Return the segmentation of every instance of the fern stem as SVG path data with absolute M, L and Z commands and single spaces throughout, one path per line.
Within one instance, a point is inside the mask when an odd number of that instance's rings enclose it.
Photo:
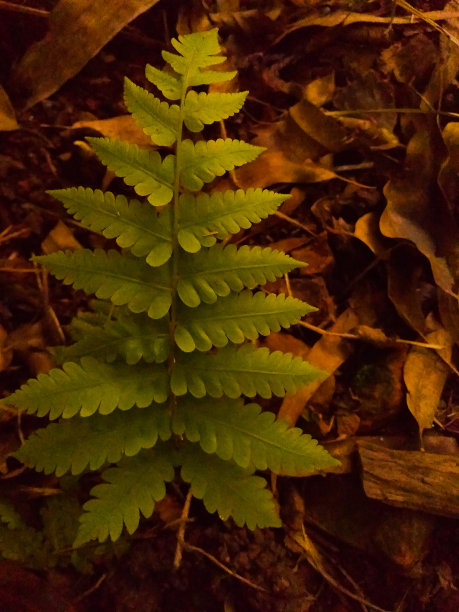
M 180 521 L 180 526 L 177 535 L 177 542 L 173 565 L 174 569 L 178 569 L 180 566 L 183 554 L 183 550 L 185 545 L 185 534 L 186 524 L 188 519 L 192 497 L 191 488 L 188 491 L 182 511 Z
M 182 138 L 184 118 L 184 103 L 188 85 L 188 74 L 184 74 L 182 81 L 182 85 L 177 126 L 177 136 L 175 150 L 175 162 L 174 193 L 172 205 L 172 244 L 171 267 L 171 306 L 169 320 L 170 356 L 168 362 L 168 372 L 171 377 L 176 361 L 176 354 L 175 331 L 177 324 L 177 291 L 179 276 L 178 262 L 179 258 L 179 249 L 178 236 L 180 219 L 179 218 L 180 176 L 182 152 Z M 176 396 L 171 392 L 169 407 L 171 414 L 175 411 L 176 403 Z

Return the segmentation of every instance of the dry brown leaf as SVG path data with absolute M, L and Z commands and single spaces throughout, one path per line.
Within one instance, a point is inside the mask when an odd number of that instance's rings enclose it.
M 342 126 L 339 121 L 329 116 L 320 109 L 310 102 L 303 100 L 290 108 L 289 114 L 297 124 L 308 136 L 316 141 L 328 152 L 339 152 L 345 149 L 349 141 L 346 130 Z
M 25 105 L 26 109 L 54 93 L 70 78 L 79 72 L 91 58 L 127 24 L 158 2 L 158 0 L 112 0 L 108 3 L 89 0 L 60 0 L 50 14 L 49 21 L 49 30 L 44 38 L 31 46 L 21 60 L 14 74 L 14 79 L 29 93 Z
M 294 25 L 287 29 L 276 42 L 280 40 L 290 33 L 302 28 L 316 26 L 327 27 L 346 26 L 358 23 L 369 23 L 393 25 L 411 25 L 416 22 L 420 21 L 420 17 L 414 17 L 411 15 L 407 17 L 401 17 L 392 15 L 387 17 L 364 13 L 360 13 L 348 11 L 334 11 L 326 13 L 321 9 L 311 14 L 306 17 L 295 22 Z M 423 17 L 436 21 L 459 17 L 459 10 L 454 10 L 444 11 L 440 10 L 436 11 L 423 12 Z
M 104 136 L 113 139 L 120 139 L 130 143 L 145 147 L 153 145 L 151 138 L 146 135 L 131 115 L 123 115 L 117 117 L 101 120 L 91 120 L 79 121 L 73 124 L 72 128 L 76 129 L 81 128 L 89 128 L 98 131 Z
M 313 183 L 327 181 L 336 178 L 340 178 L 336 173 L 309 160 L 305 160 L 303 163 L 293 162 L 281 151 L 269 151 L 264 153 L 256 160 L 239 169 L 235 172 L 237 185 L 242 188 L 257 187 L 267 187 L 277 183 Z
M 437 48 L 430 38 L 423 33 L 420 33 L 408 39 L 402 40 L 382 51 L 381 58 L 384 63 L 386 72 L 393 72 L 398 81 L 404 83 L 411 83 L 416 79 L 428 77 L 438 59 L 438 53 Z
M 327 331 L 337 335 L 324 334 L 320 339 L 311 349 L 308 354 L 307 361 L 313 365 L 321 369 L 329 375 L 333 374 L 351 354 L 352 349 L 348 342 L 338 334 L 347 333 L 359 323 L 356 314 L 350 309 L 346 309 L 340 316 L 332 327 Z M 324 380 L 318 380 L 302 388 L 295 394 L 286 396 L 278 413 L 278 418 L 287 420 L 291 425 L 295 425 L 298 419 L 301 415 L 307 403 L 312 397 Z
M 409 353 L 404 366 L 404 379 L 407 390 L 407 405 L 417 422 L 421 439 L 424 431 L 432 427 L 443 389 L 449 373 L 449 368 L 436 352 L 430 349 L 413 346 Z M 445 329 L 441 328 L 425 336 L 430 343 L 448 346 L 445 357 L 449 360 L 451 356 L 450 339 Z
M 41 246 L 44 254 L 49 254 L 61 250 L 78 250 L 83 248 L 82 246 L 75 238 L 72 231 L 60 219 L 58 222 L 42 242 Z
M 17 122 L 14 109 L 8 96 L 4 88 L 0 84 L 0 131 L 12 131 L 20 128 Z
M 332 73 L 316 79 L 310 82 L 304 87 L 303 94 L 305 100 L 317 107 L 323 106 L 332 100 L 335 89 L 335 72 L 330 72 Z
M 387 203 L 380 220 L 380 228 L 383 235 L 392 238 L 402 238 L 412 241 L 418 249 L 429 261 L 436 284 L 449 294 L 453 294 L 454 280 L 446 258 L 437 254 L 447 252 L 448 246 L 455 243 L 459 235 L 453 221 L 447 218 L 437 206 L 434 213 L 431 209 L 434 204 L 430 195 L 432 184 L 435 180 L 435 158 L 438 154 L 438 143 L 434 126 L 422 117 L 414 123 L 419 128 L 408 143 L 405 165 L 407 169 L 399 176 L 390 180 L 385 186 L 384 191 Z M 433 215 L 435 214 L 435 226 L 431 227 Z
M 390 245 L 390 241 L 385 238 L 381 233 L 379 227 L 379 216 L 374 212 L 369 212 L 359 218 L 355 224 L 354 233 L 355 237 L 362 241 L 377 257 L 388 257 L 388 249 Z

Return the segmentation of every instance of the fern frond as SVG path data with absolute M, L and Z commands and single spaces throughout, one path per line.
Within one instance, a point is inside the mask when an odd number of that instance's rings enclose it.
M 180 308 L 178 316 L 178 324 L 175 331 L 175 340 L 178 346 L 182 351 L 189 352 L 196 350 L 203 351 L 211 350 L 212 346 L 223 347 L 230 341 L 239 345 L 247 339 L 254 340 L 260 335 L 268 335 L 272 331 L 279 331 L 282 327 L 286 328 L 296 323 L 307 313 L 317 310 L 303 301 L 283 295 L 267 294 L 260 292 L 254 294 L 248 290 L 238 294 L 233 294 L 218 300 L 215 305 L 202 304 L 196 309 Z
M 151 207 L 136 200 L 127 200 L 125 196 L 88 188 L 80 187 L 48 191 L 48 193 L 63 203 L 68 212 L 89 229 L 102 233 L 107 238 L 115 238 L 120 247 L 129 249 L 136 257 L 145 257 L 148 264 L 152 266 L 159 266 L 167 262 L 172 253 L 171 224 L 170 208 L 166 208 L 159 216 Z
M 203 188 L 204 183 L 209 183 L 217 176 L 222 176 L 226 172 L 255 159 L 265 148 L 249 144 L 239 140 L 223 139 L 200 141 L 194 143 L 190 140 L 183 140 L 182 145 L 182 150 L 180 180 L 184 187 L 192 191 L 197 191 Z
M 169 272 L 166 266 L 154 269 L 134 257 L 127 255 L 123 255 L 113 250 L 106 251 L 98 249 L 94 251 L 87 249 L 83 249 L 75 252 L 58 252 L 43 256 L 37 256 L 32 259 L 43 265 L 57 278 L 67 284 L 72 284 L 75 289 L 82 289 L 88 294 L 94 294 L 101 299 L 110 299 L 114 305 L 126 305 L 133 313 L 146 312 L 150 318 L 159 319 L 165 316 L 169 310 L 171 303 L 171 296 L 168 277 Z
M 237 113 L 241 109 L 249 92 L 227 93 L 214 92 L 208 93 L 202 92 L 198 93 L 192 90 L 187 93 L 183 107 L 185 126 L 192 132 L 199 132 L 204 128 L 204 124 L 210 124 L 227 118 Z
M 47 415 L 53 420 L 61 417 L 70 418 L 79 413 L 82 417 L 90 416 L 96 412 L 106 416 L 117 408 L 124 411 L 132 408 L 135 404 L 140 407 L 149 406 L 153 401 L 159 403 L 165 402 L 169 394 L 167 372 L 163 366 L 139 365 L 133 368 L 124 364 L 108 364 L 102 363 L 91 357 L 83 357 L 80 364 L 69 362 L 64 364 L 62 369 L 52 369 L 48 374 L 39 374 L 37 378 L 29 381 L 6 399 L 8 403 L 22 409 L 28 413 L 43 416 Z
M 241 528 L 245 523 L 249 529 L 268 527 L 281 527 L 281 522 L 276 511 L 274 500 L 270 492 L 266 487 L 266 480 L 250 473 L 231 462 L 223 461 L 216 456 L 204 453 L 197 445 L 189 444 L 179 451 L 182 465 L 181 476 L 183 480 L 190 483 L 193 496 L 203 500 L 205 506 L 209 513 L 217 511 L 221 519 L 226 520 L 230 515 Z
M 290 428 L 286 421 L 276 419 L 272 412 L 261 412 L 261 407 L 256 404 L 244 405 L 243 400 L 196 400 L 186 397 L 178 402 L 172 423 L 173 432 L 178 435 L 185 435 L 189 441 L 199 443 L 205 453 L 215 453 L 223 460 L 232 460 L 242 468 L 249 468 L 263 470 L 269 469 L 275 473 L 293 476 L 302 476 L 318 470 L 333 467 L 339 463 L 313 439 L 298 428 Z
M 225 247 L 218 244 L 209 249 L 203 250 L 193 255 L 184 256 L 180 264 L 180 276 L 177 288 L 179 296 L 183 303 L 190 307 L 197 307 L 202 301 L 206 303 L 214 303 L 218 296 L 223 297 L 228 295 L 231 291 L 240 292 L 244 287 L 252 289 L 269 281 L 273 281 L 296 268 L 306 265 L 294 259 L 282 252 L 257 246 L 251 247 L 245 245 L 238 249 L 235 245 L 230 244 Z
M 266 218 L 276 210 L 289 196 L 266 190 L 250 188 L 246 191 L 240 190 L 235 191 L 215 192 L 211 194 L 201 193 L 196 196 L 189 194 L 182 194 L 179 201 L 180 221 L 178 235 L 178 240 L 182 248 L 188 252 L 195 253 L 203 246 L 209 247 L 214 245 L 217 239 L 224 239 L 227 235 L 236 233 L 243 229 L 248 229 L 253 223 L 257 223 Z
M 159 437 L 163 440 L 169 439 L 171 434 L 170 418 L 165 405 L 154 404 L 146 408 L 134 408 L 127 412 L 116 411 L 109 418 L 98 414 L 85 418 L 77 417 L 57 423 L 53 423 L 42 429 L 35 431 L 14 455 L 18 459 L 26 465 L 46 474 L 55 473 L 59 477 L 69 471 L 75 476 L 88 468 L 95 471 L 107 463 L 117 463 L 123 455 L 134 456 L 142 449 L 154 447 Z
M 196 398 L 201 398 L 207 395 L 218 399 L 224 395 L 236 399 L 242 395 L 253 398 L 257 394 L 264 398 L 271 398 L 273 394 L 279 397 L 284 396 L 286 392 L 295 392 L 299 387 L 326 376 L 323 372 L 299 358 L 293 358 L 291 354 L 278 351 L 270 353 L 266 347 L 256 348 L 249 344 L 241 347 L 228 346 L 221 349 L 215 354 L 205 353 L 183 353 L 178 356 L 177 364 L 171 376 L 171 391 L 178 396 L 184 395 L 188 392 Z
M 136 145 L 106 138 L 100 138 L 88 137 L 87 140 L 99 159 L 128 185 L 133 186 L 137 194 L 141 196 L 148 196 L 148 201 L 155 206 L 161 206 L 170 202 L 173 196 L 173 186 L 175 159 L 174 155 L 169 155 L 163 160 L 158 152 L 140 148 Z
M 180 113 L 180 108 L 176 105 L 170 105 L 160 100 L 143 88 L 136 85 L 126 77 L 124 83 L 124 99 L 125 105 L 146 134 L 151 137 L 154 143 L 159 146 L 170 146 L 176 141 L 178 124 Z
M 221 51 L 218 41 L 217 30 L 210 30 L 202 32 L 197 32 L 190 35 L 180 36 L 176 39 L 170 40 L 173 46 L 179 54 L 179 55 L 164 51 L 162 53 L 162 57 L 173 69 L 177 73 L 182 76 L 182 82 L 185 87 L 202 85 L 229 80 L 235 76 L 237 72 L 221 72 L 202 70 L 200 69 L 224 62 L 226 57 L 220 55 Z
M 117 357 L 121 357 L 130 365 L 136 364 L 142 359 L 148 363 L 163 363 L 170 354 L 168 331 L 164 320 L 153 321 L 145 316 L 140 315 L 134 318 L 130 317 L 122 317 L 117 320 L 104 320 L 100 316 L 94 323 L 82 317 L 75 317 L 71 324 L 71 329 L 73 337 L 77 335 L 80 339 L 70 346 L 54 347 L 53 353 L 59 364 L 69 361 L 77 361 L 85 356 L 91 356 L 109 363 L 114 361 Z
M 174 471 L 172 462 L 163 449 L 156 449 L 142 451 L 134 457 L 125 458 L 121 460 L 117 467 L 110 468 L 103 473 L 105 483 L 96 485 L 90 492 L 94 498 L 85 503 L 83 507 L 85 511 L 80 520 L 80 526 L 74 546 L 78 546 L 95 538 L 101 542 L 110 537 L 114 541 L 118 539 L 121 534 L 124 524 L 131 535 L 137 529 L 141 512 L 145 518 L 150 517 L 153 511 L 155 502 L 161 500 L 166 495 L 165 482 L 171 481 L 174 477 Z

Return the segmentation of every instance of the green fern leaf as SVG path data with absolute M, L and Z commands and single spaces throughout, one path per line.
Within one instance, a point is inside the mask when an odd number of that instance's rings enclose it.
M 177 73 L 182 76 L 183 87 L 196 86 L 229 80 L 235 76 L 237 72 L 221 72 L 202 70 L 200 69 L 210 66 L 221 63 L 225 60 L 224 56 L 220 55 L 221 50 L 218 41 L 217 30 L 208 30 L 210 31 L 199 32 L 184 36 L 180 36 L 176 39 L 171 40 L 172 45 L 180 55 L 178 55 L 165 51 L 162 52 L 162 57 L 173 69 Z
M 274 500 L 271 493 L 266 488 L 266 482 L 263 478 L 256 476 L 234 464 L 220 459 L 214 455 L 205 454 L 197 445 L 188 444 L 179 452 L 182 465 L 181 476 L 183 480 L 190 483 L 193 496 L 203 500 L 205 506 L 209 513 L 217 511 L 221 519 L 226 520 L 230 515 L 241 528 L 245 523 L 249 529 L 268 527 L 281 527 L 281 522 L 276 511 Z
M 179 296 L 183 303 L 192 308 L 198 306 L 202 301 L 206 303 L 214 303 L 218 296 L 223 297 L 228 295 L 231 291 L 240 292 L 244 287 L 252 289 L 269 281 L 273 281 L 296 268 L 306 265 L 294 259 L 284 253 L 267 248 L 243 246 L 239 249 L 234 245 L 230 244 L 225 247 L 218 245 L 189 256 L 184 257 L 180 264 L 180 276 L 177 288 Z
M 173 185 L 175 159 L 174 155 L 169 155 L 163 160 L 158 152 L 140 148 L 136 145 L 129 144 L 122 141 L 111 140 L 106 138 L 100 138 L 88 137 L 87 140 L 101 161 L 118 176 L 122 178 L 127 185 L 133 186 L 137 194 L 141 196 L 148 196 L 148 201 L 155 206 L 161 206 L 170 202 L 173 196 Z
M 181 351 L 190 352 L 196 349 L 200 351 L 209 351 L 213 346 L 223 347 L 230 341 L 239 345 L 247 339 L 254 340 L 260 335 L 268 335 L 272 331 L 280 331 L 281 327 L 286 328 L 298 322 L 306 314 L 317 309 L 300 300 L 282 295 L 268 294 L 261 292 L 254 294 L 248 290 L 236 295 L 232 294 L 211 305 L 201 304 L 197 309 L 180 308 L 178 316 L 178 324 L 175 331 L 175 340 Z
M 177 140 L 177 131 L 180 114 L 180 108 L 176 105 L 171 105 L 161 101 L 153 95 L 144 89 L 136 85 L 127 78 L 125 78 L 124 89 L 124 97 L 125 105 L 146 134 L 151 137 L 154 143 L 159 146 L 170 146 Z
M 146 64 L 145 73 L 147 79 L 158 88 L 165 97 L 170 100 L 178 100 L 181 98 L 182 90 L 182 81 L 181 77 L 171 72 L 167 72 L 164 70 L 160 70 L 148 64 Z
M 76 361 L 85 356 L 91 356 L 108 363 L 113 362 L 117 357 L 121 357 L 130 365 L 136 364 L 142 359 L 148 363 L 161 363 L 166 360 L 170 352 L 168 332 L 163 319 L 157 322 L 141 315 L 135 318 L 125 317 L 118 320 L 102 321 L 98 320 L 91 322 L 80 317 L 73 319 L 71 326 L 73 336 L 77 335 L 81 338 L 70 346 L 54 347 L 53 353 L 59 364 L 69 361 Z
M 141 512 L 145 518 L 150 517 L 153 511 L 155 502 L 164 498 L 166 492 L 165 487 L 165 481 L 171 481 L 174 477 L 173 465 L 164 448 L 156 449 L 142 451 L 134 457 L 125 458 L 121 460 L 117 467 L 110 468 L 103 473 L 105 483 L 96 485 L 90 492 L 94 498 L 85 503 L 83 507 L 85 511 L 80 520 L 80 526 L 74 546 L 79 546 L 93 539 L 97 539 L 101 542 L 110 537 L 114 541 L 118 539 L 121 534 L 124 524 L 131 535 L 137 528 Z
M 224 395 L 236 399 L 242 395 L 253 398 L 257 394 L 264 398 L 271 398 L 273 394 L 281 398 L 287 392 L 293 392 L 302 386 L 326 376 L 323 372 L 299 358 L 293 358 L 291 354 L 278 351 L 272 353 L 265 347 L 256 349 L 251 345 L 244 345 L 240 347 L 228 346 L 219 350 L 216 354 L 204 353 L 183 353 L 179 355 L 176 367 L 171 375 L 171 391 L 180 397 L 188 392 L 196 398 L 201 398 L 207 395 L 218 399 Z
M 340 463 L 332 457 L 313 439 L 298 428 L 290 428 L 286 421 L 276 419 L 272 412 L 261 412 L 261 407 L 256 404 L 244 405 L 242 400 L 195 400 L 185 397 L 178 402 L 172 424 L 173 432 L 178 435 L 185 435 L 190 442 L 198 442 L 205 453 L 215 453 L 223 460 L 232 460 L 242 468 L 249 468 L 263 470 L 269 469 L 278 474 L 294 476 L 306 475 L 318 470 L 332 467 Z
M 237 113 L 241 109 L 249 92 L 229 93 L 224 93 L 216 92 L 214 93 L 196 92 L 192 90 L 187 93 L 183 107 L 185 126 L 192 132 L 199 132 L 204 128 L 204 124 L 210 124 L 227 118 Z
M 153 401 L 160 403 L 165 402 L 169 394 L 167 372 L 163 366 L 139 365 L 133 368 L 124 364 L 104 364 L 91 357 L 83 357 L 80 364 L 69 362 L 63 365 L 63 369 L 53 369 L 47 374 L 39 374 L 37 379 L 32 379 L 7 398 L 8 403 L 22 409 L 28 413 L 40 416 L 48 415 L 51 420 L 61 417 L 70 418 L 79 413 L 82 417 L 90 416 L 96 412 L 107 415 L 117 408 L 124 411 L 130 409 L 136 404 L 140 407 L 149 406 Z
M 223 139 L 200 141 L 194 143 L 190 140 L 183 140 L 182 145 L 182 158 L 180 179 L 183 186 L 192 191 L 199 191 L 205 183 L 209 183 L 217 176 L 222 176 L 226 172 L 255 159 L 265 148 L 249 144 L 239 140 Z
M 215 192 L 211 194 L 201 193 L 196 196 L 189 194 L 181 194 L 179 202 L 180 220 L 178 238 L 181 247 L 188 252 L 195 253 L 203 246 L 209 247 L 214 245 L 217 239 L 224 239 L 227 235 L 236 233 L 243 229 L 248 229 L 252 223 L 257 223 L 266 218 L 276 210 L 289 196 L 266 190 L 250 188 L 246 191 L 240 190 L 235 191 Z
M 46 474 L 56 473 L 58 478 L 70 470 L 73 475 L 79 474 L 88 468 L 95 471 L 107 463 L 117 463 L 123 455 L 134 456 L 142 449 L 155 447 L 159 436 L 163 440 L 170 439 L 170 419 L 165 405 L 152 405 L 147 408 L 134 408 L 127 412 L 116 411 L 109 418 L 98 414 L 85 418 L 77 417 L 50 425 L 33 433 L 15 454 L 14 456 L 26 465 Z
M 72 284 L 75 289 L 82 289 L 88 294 L 94 293 L 99 299 L 110 299 L 114 305 L 126 305 L 134 313 L 147 312 L 150 318 L 159 319 L 165 316 L 169 310 L 171 303 L 171 296 L 168 277 L 169 272 L 166 267 L 154 269 L 135 258 L 127 255 L 123 255 L 113 250 L 105 251 L 98 249 L 94 251 L 83 249 L 75 252 L 58 252 L 43 256 L 34 257 L 33 260 L 43 265 L 57 278 L 67 284 Z
M 102 233 L 107 238 L 115 238 L 120 247 L 129 249 L 136 257 L 145 257 L 148 264 L 152 266 L 159 266 L 168 261 L 172 253 L 171 222 L 170 208 L 165 209 L 159 216 L 149 205 L 143 204 L 136 200 L 128 200 L 122 195 L 114 196 L 114 193 L 80 187 L 49 191 L 48 193 L 63 203 L 68 212 L 89 229 Z

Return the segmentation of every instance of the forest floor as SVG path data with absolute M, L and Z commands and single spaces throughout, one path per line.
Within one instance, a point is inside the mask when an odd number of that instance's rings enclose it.
M 145 87 L 144 65 L 162 66 L 161 52 L 175 35 L 217 26 L 230 68 L 239 71 L 229 90 L 250 90 L 244 110 L 226 123 L 226 134 L 268 148 L 259 159 L 225 179 L 230 188 L 267 187 L 291 195 L 277 215 L 237 235 L 234 241 L 273 246 L 309 264 L 298 273 L 271 285 L 268 289 L 292 294 L 319 308 L 288 333 L 273 334 L 265 343 L 302 356 L 330 374 L 319 389 L 310 387 L 285 401 L 265 405 L 315 437 L 343 463 L 334 474 L 273 480 L 284 528 L 251 532 L 206 514 L 198 501 L 192 505 L 181 567 L 173 571 L 177 524 L 185 496 L 177 486 L 132 538 L 122 538 L 116 546 L 91 547 L 83 554 L 71 552 L 67 531 L 76 506 L 60 501 L 57 478 L 26 470 L 9 455 L 41 422 L 11 410 L 0 413 L 0 560 L 0 609 L 4 612 L 162 611 L 175 612 L 340 612 L 384 610 L 395 612 L 456 612 L 459 608 L 459 391 L 457 376 L 459 246 L 458 235 L 459 195 L 459 1 L 436 0 L 391 1 L 385 0 L 160 0 L 99 3 L 86 0 L 13 0 L 0 3 L 0 390 L 2 398 L 32 377 L 53 367 L 47 347 L 68 342 L 66 326 L 77 312 L 88 308 L 88 298 L 49 277 L 30 262 L 30 256 L 67 248 L 107 246 L 109 241 L 78 226 L 46 190 L 79 185 L 116 190 L 119 181 L 96 162 L 84 140 L 89 135 L 120 137 L 139 143 L 145 138 L 126 120 L 122 94 L 124 76 Z M 1 515 L 2 499 L 13 503 L 30 530 L 11 543 Z

